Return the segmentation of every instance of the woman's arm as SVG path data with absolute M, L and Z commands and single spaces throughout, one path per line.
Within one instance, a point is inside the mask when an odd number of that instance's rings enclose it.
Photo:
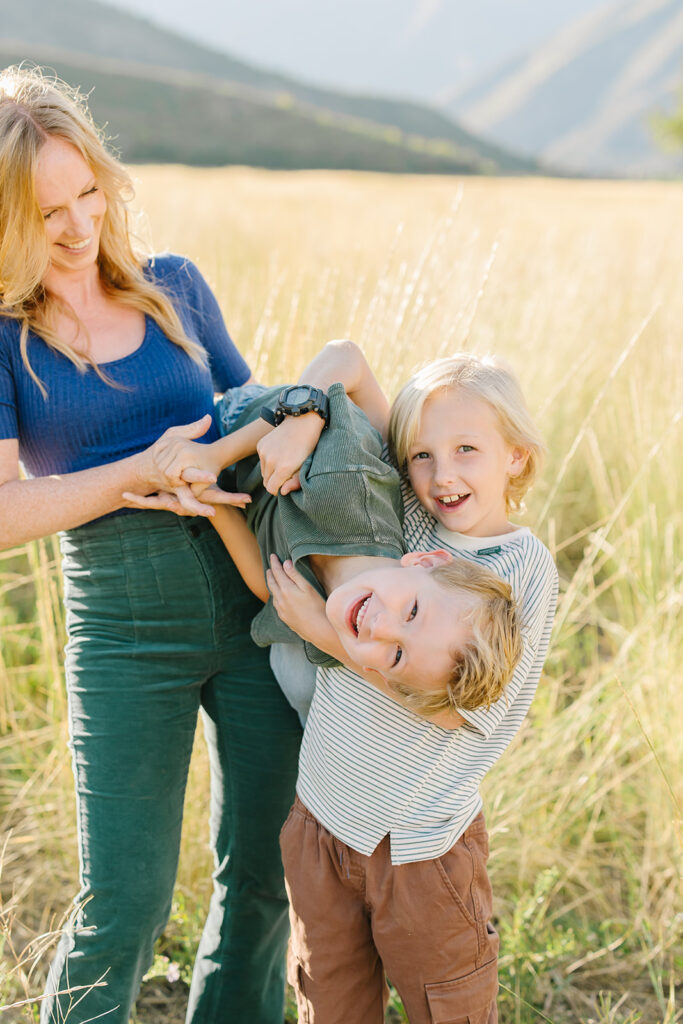
M 14 439 L 0 440 L 0 549 L 6 549 L 66 529 L 71 529 L 126 506 L 122 493 L 127 490 L 147 495 L 163 486 L 154 469 L 154 445 L 140 453 L 103 466 L 71 473 L 25 480 L 20 479 L 18 441 Z M 161 437 L 166 438 L 169 434 L 186 438 L 201 436 L 209 427 L 212 418 L 208 416 L 192 424 L 172 428 Z M 188 487 L 184 499 L 189 511 L 204 515 L 207 507 L 193 497 Z M 208 484 L 212 481 L 210 474 L 203 474 Z

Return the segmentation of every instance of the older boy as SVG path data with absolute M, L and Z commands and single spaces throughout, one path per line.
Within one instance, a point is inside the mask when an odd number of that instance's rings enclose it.
M 325 604 L 331 635 L 315 641 L 365 677 L 338 667 L 329 681 L 323 672 L 306 731 L 295 804 L 281 836 L 290 895 L 293 931 L 290 979 L 296 987 L 302 1019 L 365 1024 L 383 1019 L 384 968 L 398 980 L 412 1021 L 492 1020 L 495 1013 L 497 936 L 489 924 L 491 897 L 486 870 L 486 833 L 481 815 L 468 813 L 469 823 L 454 846 L 450 803 L 459 752 L 453 718 L 445 729 L 434 725 L 435 690 L 448 712 L 474 706 L 467 700 L 474 682 L 487 681 L 485 703 L 496 699 L 511 676 L 519 651 L 519 632 L 508 585 L 480 565 L 450 561 L 443 551 L 417 553 L 397 559 L 403 550 L 397 475 L 381 459 L 381 440 L 336 385 L 329 390 L 330 424 L 301 474 L 302 491 L 275 497 L 265 491 L 254 459 L 237 466 L 237 488 L 252 495 L 248 518 L 263 557 L 254 572 L 254 538 L 235 510 L 219 509 L 214 522 L 251 587 L 266 599 L 262 569 L 270 566 L 270 555 L 291 559 L 314 589 L 331 592 Z M 224 428 L 236 431 L 218 443 L 221 464 L 236 453 L 266 400 L 273 404 L 275 392 L 257 397 L 236 420 L 227 414 Z M 258 643 L 296 639 L 268 605 L 254 622 Z M 397 704 L 394 692 L 411 693 L 412 708 L 430 708 L 430 721 Z M 174 473 L 194 463 L 186 450 L 179 461 L 166 463 Z M 427 820 L 422 812 L 429 806 L 443 808 L 443 822 Z M 425 980 L 415 957 L 421 948 L 432 975 Z M 309 646 L 308 654 L 320 662 L 319 652 Z M 433 856 L 435 831 L 441 851 Z

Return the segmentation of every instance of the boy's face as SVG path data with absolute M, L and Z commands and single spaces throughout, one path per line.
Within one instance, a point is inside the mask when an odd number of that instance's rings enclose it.
M 441 585 L 430 572 L 432 567 L 450 559 L 446 552 L 418 553 L 408 554 L 391 566 L 367 570 L 331 592 L 326 605 L 327 616 L 352 662 L 363 669 L 377 672 L 389 683 L 401 682 L 415 689 L 431 691 L 446 685 L 453 665 L 452 652 L 460 648 L 470 639 L 471 631 L 465 619 L 476 600 L 470 593 Z
M 458 388 L 436 391 L 425 403 L 417 435 L 408 452 L 407 470 L 412 486 L 422 505 L 448 530 L 475 536 L 494 536 L 509 531 L 506 504 L 506 495 L 509 479 L 522 471 L 526 460 L 526 452 L 509 445 L 501 434 L 497 416 L 489 403 Z

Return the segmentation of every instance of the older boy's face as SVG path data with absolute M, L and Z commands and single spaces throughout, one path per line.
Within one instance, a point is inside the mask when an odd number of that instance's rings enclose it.
M 502 436 L 497 415 L 485 400 L 456 387 L 435 392 L 425 404 L 415 441 L 409 449 L 407 467 L 411 484 L 420 502 L 447 530 L 475 536 L 495 536 L 510 531 L 505 502 L 510 478 L 520 473 L 526 461 L 526 453 L 509 445 Z
M 445 685 L 450 675 L 453 662 L 452 652 L 462 647 L 471 637 L 471 630 L 466 618 L 476 600 L 467 592 L 445 587 L 434 578 L 428 565 L 406 565 L 402 559 L 393 566 L 367 570 L 331 592 L 326 605 L 327 616 L 352 662 L 365 670 L 377 671 L 386 681 L 425 691 L 437 690 Z

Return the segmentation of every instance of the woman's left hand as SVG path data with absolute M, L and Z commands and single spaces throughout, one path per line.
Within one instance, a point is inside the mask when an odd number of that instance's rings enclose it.
M 252 500 L 248 494 L 227 492 L 215 485 L 207 487 L 204 483 L 201 487 L 201 500 L 194 494 L 190 485 L 182 485 L 171 492 L 161 491 L 146 496 L 125 491 L 122 496 L 126 502 L 126 507 L 132 508 L 170 511 L 180 516 L 196 516 L 213 517 L 215 513 L 213 506 L 218 504 L 229 505 L 243 508 Z

